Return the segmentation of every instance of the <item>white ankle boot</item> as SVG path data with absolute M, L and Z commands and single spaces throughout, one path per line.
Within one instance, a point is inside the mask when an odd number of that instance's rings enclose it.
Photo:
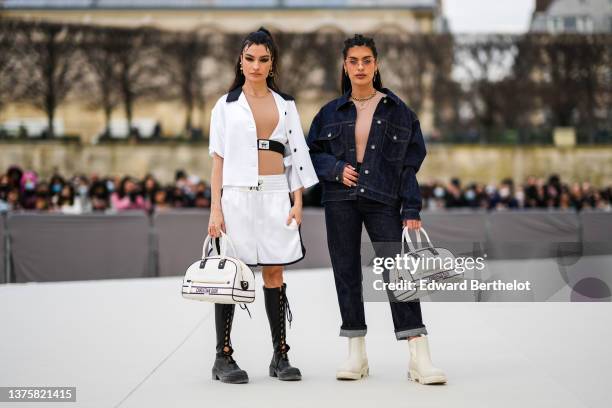
M 447 381 L 446 376 L 442 370 L 437 368 L 432 365 L 427 336 L 421 336 L 408 341 L 411 356 L 409 366 L 409 378 L 422 384 L 441 384 Z
M 336 379 L 349 380 L 358 380 L 369 375 L 369 369 L 365 346 L 365 337 L 353 337 L 348 339 L 349 343 L 349 355 L 347 359 L 338 369 L 336 375 Z

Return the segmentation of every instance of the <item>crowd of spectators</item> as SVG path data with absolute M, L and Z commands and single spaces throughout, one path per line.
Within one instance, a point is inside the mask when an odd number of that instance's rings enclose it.
M 0 212 L 26 210 L 72 214 L 99 212 L 113 213 L 128 210 L 141 210 L 149 212 L 180 208 L 210 208 L 210 186 L 198 177 L 181 170 L 176 170 L 174 182 L 162 185 L 151 173 L 140 180 L 128 175 L 121 177 L 109 177 L 77 175 L 68 178 L 56 173 L 47 180 L 40 178 L 35 171 L 23 170 L 17 166 L 12 166 L 4 174 L 0 174 Z M 435 182 L 421 184 L 424 209 L 466 208 L 495 210 L 506 209 L 571 209 L 579 211 L 586 208 L 611 210 L 612 186 L 597 189 L 588 181 L 565 183 L 556 175 L 551 175 L 548 179 L 529 177 L 521 185 L 516 185 L 512 179 L 506 179 L 497 184 L 470 183 L 464 186 L 458 178 L 447 183 Z M 305 193 L 304 206 L 320 206 L 320 187 L 316 186 Z
M 420 185 L 424 202 L 424 208 L 430 209 L 451 208 L 465 208 L 494 210 L 513 209 L 556 209 L 580 211 L 584 209 L 590 209 L 611 210 L 612 192 L 612 186 L 597 188 L 588 181 L 564 183 L 558 175 L 552 175 L 547 178 L 527 177 L 524 183 L 516 185 L 512 179 L 505 179 L 497 184 L 472 183 L 463 186 L 460 180 L 456 178 L 446 184 L 438 182 Z
M 100 212 L 113 213 L 127 210 L 162 211 L 173 208 L 210 208 L 210 186 L 204 181 L 195 176 L 188 176 L 184 171 L 176 170 L 174 183 L 163 185 L 150 173 L 140 180 L 128 175 L 120 177 L 104 177 L 94 174 L 90 176 L 78 175 L 66 178 L 57 173 L 53 175 L 47 180 L 39 178 L 36 172 L 13 166 L 0 176 L 0 212 L 5 211 L 32 210 L 73 214 Z

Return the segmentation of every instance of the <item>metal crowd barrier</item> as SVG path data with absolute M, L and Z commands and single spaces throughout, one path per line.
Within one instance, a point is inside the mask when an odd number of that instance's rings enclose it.
M 209 210 L 186 210 L 163 211 L 150 217 L 141 212 L 129 212 L 110 215 L 74 215 L 25 213 L 12 213 L 0 215 L 0 283 L 15 282 L 132 278 L 181 275 L 192 262 L 200 256 L 209 216 Z M 459 253 L 487 253 L 490 259 L 526 259 L 580 256 L 584 254 L 612 254 L 612 242 L 609 235 L 612 230 L 612 212 L 585 211 L 578 214 L 572 211 L 518 211 L 496 212 L 459 210 L 455 211 L 422 211 L 423 224 L 433 242 Z M 323 210 L 318 208 L 305 208 L 301 231 L 306 251 L 306 258 L 287 269 L 330 267 Z

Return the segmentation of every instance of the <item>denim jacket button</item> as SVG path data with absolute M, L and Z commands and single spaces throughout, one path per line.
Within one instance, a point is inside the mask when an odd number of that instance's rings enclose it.
M 366 175 L 369 174 L 369 170 L 366 169 L 364 172 Z
M 336 181 L 339 181 L 339 176 L 336 176 Z
M 297 150 L 298 149 L 294 148 L 294 152 L 297 152 Z
M 379 120 L 377 120 L 377 124 L 381 124 L 381 121 Z
M 395 134 L 393 137 L 393 140 L 397 140 L 397 136 Z
M 365 191 L 362 187 L 360 190 L 361 193 L 364 193 Z
M 331 137 L 331 133 L 328 133 L 327 137 L 329 137 L 327 138 Z
M 383 103 L 387 103 L 387 99 L 385 97 L 383 100 Z
M 375 149 L 375 145 L 371 145 L 371 149 L 374 150 Z
M 292 130 L 289 130 L 290 135 L 292 132 Z

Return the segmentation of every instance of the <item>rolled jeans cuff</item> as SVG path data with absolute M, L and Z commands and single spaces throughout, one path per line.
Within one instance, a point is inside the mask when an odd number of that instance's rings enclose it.
M 395 333 L 397 340 L 404 340 L 408 338 L 413 336 L 426 335 L 427 331 L 425 326 L 424 326 L 416 328 L 405 330 L 396 331 Z
M 364 337 L 367 333 L 367 329 L 341 329 L 340 332 L 340 337 L 346 337 L 350 338 L 357 337 Z

